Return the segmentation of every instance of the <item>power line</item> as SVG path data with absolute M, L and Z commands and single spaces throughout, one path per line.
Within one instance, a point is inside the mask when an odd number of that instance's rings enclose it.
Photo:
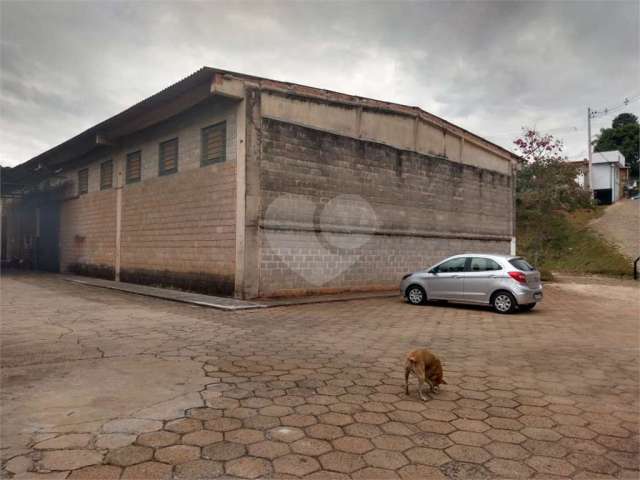
M 550 129 L 545 129 L 539 128 L 536 126 L 530 128 L 536 131 L 547 133 L 555 133 L 567 131 L 576 132 L 580 131 L 578 127 L 574 126 L 569 126 L 557 127 Z M 499 133 L 493 134 L 485 134 L 485 136 L 490 137 L 505 137 L 510 136 L 517 135 L 522 133 L 522 129 L 516 131 Z
M 626 97 L 622 103 L 615 105 L 611 107 L 606 107 L 599 110 L 592 110 L 590 114 L 592 118 L 601 118 L 605 116 L 618 111 L 627 107 L 631 103 L 640 100 L 640 94 L 629 97 Z
M 629 105 L 640 100 L 640 94 L 625 97 L 624 101 L 611 107 L 606 107 L 599 110 L 591 110 L 591 118 L 594 119 L 602 118 L 610 114 L 626 108 Z M 531 128 L 535 130 L 547 134 L 565 132 L 565 134 L 574 134 L 580 132 L 584 125 L 584 123 L 580 128 L 573 126 L 563 126 L 550 129 L 543 129 L 536 126 Z M 520 134 L 523 130 L 521 129 L 517 131 L 494 133 L 490 133 L 484 134 L 485 137 L 494 138 L 501 138 Z
M 587 146 L 589 170 L 589 186 L 591 190 L 592 197 L 594 196 L 595 192 L 593 185 L 593 153 L 591 133 L 591 120 L 597 118 L 601 118 L 628 106 L 631 103 L 639 99 L 640 99 L 640 95 L 635 95 L 630 98 L 626 97 L 622 103 L 599 110 L 592 110 L 589 106 L 587 109 L 587 127 L 588 141 Z

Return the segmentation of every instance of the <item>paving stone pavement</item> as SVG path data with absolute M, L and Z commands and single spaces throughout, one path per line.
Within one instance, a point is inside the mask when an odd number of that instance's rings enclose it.
M 442 305 L 414 307 L 390 298 L 235 312 L 223 312 L 105 290 L 87 289 L 48 275 L 16 275 L 2 278 L 2 433 L 2 476 L 9 478 L 129 479 L 280 478 L 338 479 L 639 478 L 640 404 L 639 358 L 640 290 L 632 282 L 598 282 L 547 285 L 545 302 L 526 314 L 502 316 L 485 309 Z M 408 398 L 403 392 L 403 357 L 406 350 L 426 346 L 443 358 L 447 385 L 425 402 L 417 399 L 414 383 Z

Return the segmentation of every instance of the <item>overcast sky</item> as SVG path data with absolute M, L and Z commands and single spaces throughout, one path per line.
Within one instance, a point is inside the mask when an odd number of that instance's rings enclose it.
M 586 107 L 600 109 L 640 95 L 639 2 L 536 2 L 296 2 L 152 2 L 1 2 L 0 163 L 5 166 L 21 163 L 169 85 L 205 65 L 412 105 L 416 105 L 508 148 L 524 124 L 564 138 L 568 157 L 586 155 Z M 594 131 L 610 124 L 613 114 L 594 122 Z M 640 113 L 640 101 L 634 101 L 625 111 Z

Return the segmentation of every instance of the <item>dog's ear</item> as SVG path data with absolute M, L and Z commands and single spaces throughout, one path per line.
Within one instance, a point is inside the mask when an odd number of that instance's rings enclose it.
M 407 360 L 413 363 L 417 362 L 416 361 L 416 357 L 415 353 L 412 353 L 408 355 Z

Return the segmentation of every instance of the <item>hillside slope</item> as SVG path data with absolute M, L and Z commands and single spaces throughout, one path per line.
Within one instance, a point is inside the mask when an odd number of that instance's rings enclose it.
M 545 279 L 551 279 L 551 272 L 581 274 L 598 274 L 614 276 L 632 276 L 633 268 L 630 258 L 622 254 L 618 247 L 589 225 L 604 213 L 604 208 L 593 209 L 580 209 L 571 213 L 561 212 L 549 212 L 544 221 L 544 228 L 527 218 L 526 214 L 518 214 L 518 254 L 525 256 L 538 267 Z
M 606 207 L 602 216 L 590 222 L 590 226 L 603 236 L 608 239 L 618 247 L 622 253 L 631 259 L 634 259 L 640 256 L 640 201 L 636 200 L 625 199 L 613 205 Z

